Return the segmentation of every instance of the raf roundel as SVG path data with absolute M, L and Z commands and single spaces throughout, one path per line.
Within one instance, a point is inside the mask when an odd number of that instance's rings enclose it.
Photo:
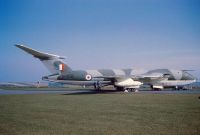
M 92 79 L 92 76 L 88 74 L 88 75 L 85 76 L 85 79 L 88 80 L 88 81 Z

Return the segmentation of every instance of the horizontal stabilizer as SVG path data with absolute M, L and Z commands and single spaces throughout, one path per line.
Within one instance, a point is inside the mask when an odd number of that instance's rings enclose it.
M 57 55 L 46 53 L 40 52 L 30 48 L 23 45 L 17 45 L 19 44 L 15 45 L 17 47 L 34 56 L 35 57 L 40 59 L 41 60 L 50 60 L 54 58 L 62 59 L 66 59 L 63 57 L 61 57 Z

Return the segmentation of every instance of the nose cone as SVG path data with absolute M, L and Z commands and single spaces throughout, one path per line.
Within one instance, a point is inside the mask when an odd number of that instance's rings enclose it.
M 137 81 L 137 85 L 142 85 L 144 83 Z

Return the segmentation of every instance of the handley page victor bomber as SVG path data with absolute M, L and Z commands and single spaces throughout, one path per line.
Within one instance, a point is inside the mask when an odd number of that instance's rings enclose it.
M 112 85 L 118 90 L 136 90 L 144 84 L 146 85 L 150 85 L 152 89 L 162 89 L 166 87 L 170 87 L 181 88 L 185 85 L 195 82 L 196 82 L 196 78 L 192 76 L 192 75 L 187 72 L 190 70 L 184 70 L 162 69 L 158 69 L 152 70 L 145 72 L 140 72 L 140 74 L 137 70 L 131 69 L 110 69 L 88 70 L 73 70 L 63 61 L 65 58 L 57 55 L 46 53 L 41 52 L 22 45 L 17 45 L 15 46 L 19 48 L 39 59 L 48 69 L 51 73 L 51 75 L 46 76 L 42 77 L 43 80 L 63 83 L 68 84 L 75 85 L 94 86 L 95 89 L 100 89 L 100 88 L 108 85 Z

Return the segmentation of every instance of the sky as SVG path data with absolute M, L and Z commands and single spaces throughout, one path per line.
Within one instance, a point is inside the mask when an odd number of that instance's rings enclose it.
M 40 61 L 36 59 L 15 47 L 14 44 L 22 44 L 41 51 L 60 55 L 66 57 L 66 63 L 73 69 L 90 69 L 113 68 L 153 69 L 159 68 L 186 69 L 196 70 L 191 73 L 200 78 L 200 0 L 0 0 L 0 55 L 1 59 L 0 70 L 0 82 L 18 82 L 22 81 L 31 82 L 41 80 L 42 76 L 51 74 L 49 72 Z

